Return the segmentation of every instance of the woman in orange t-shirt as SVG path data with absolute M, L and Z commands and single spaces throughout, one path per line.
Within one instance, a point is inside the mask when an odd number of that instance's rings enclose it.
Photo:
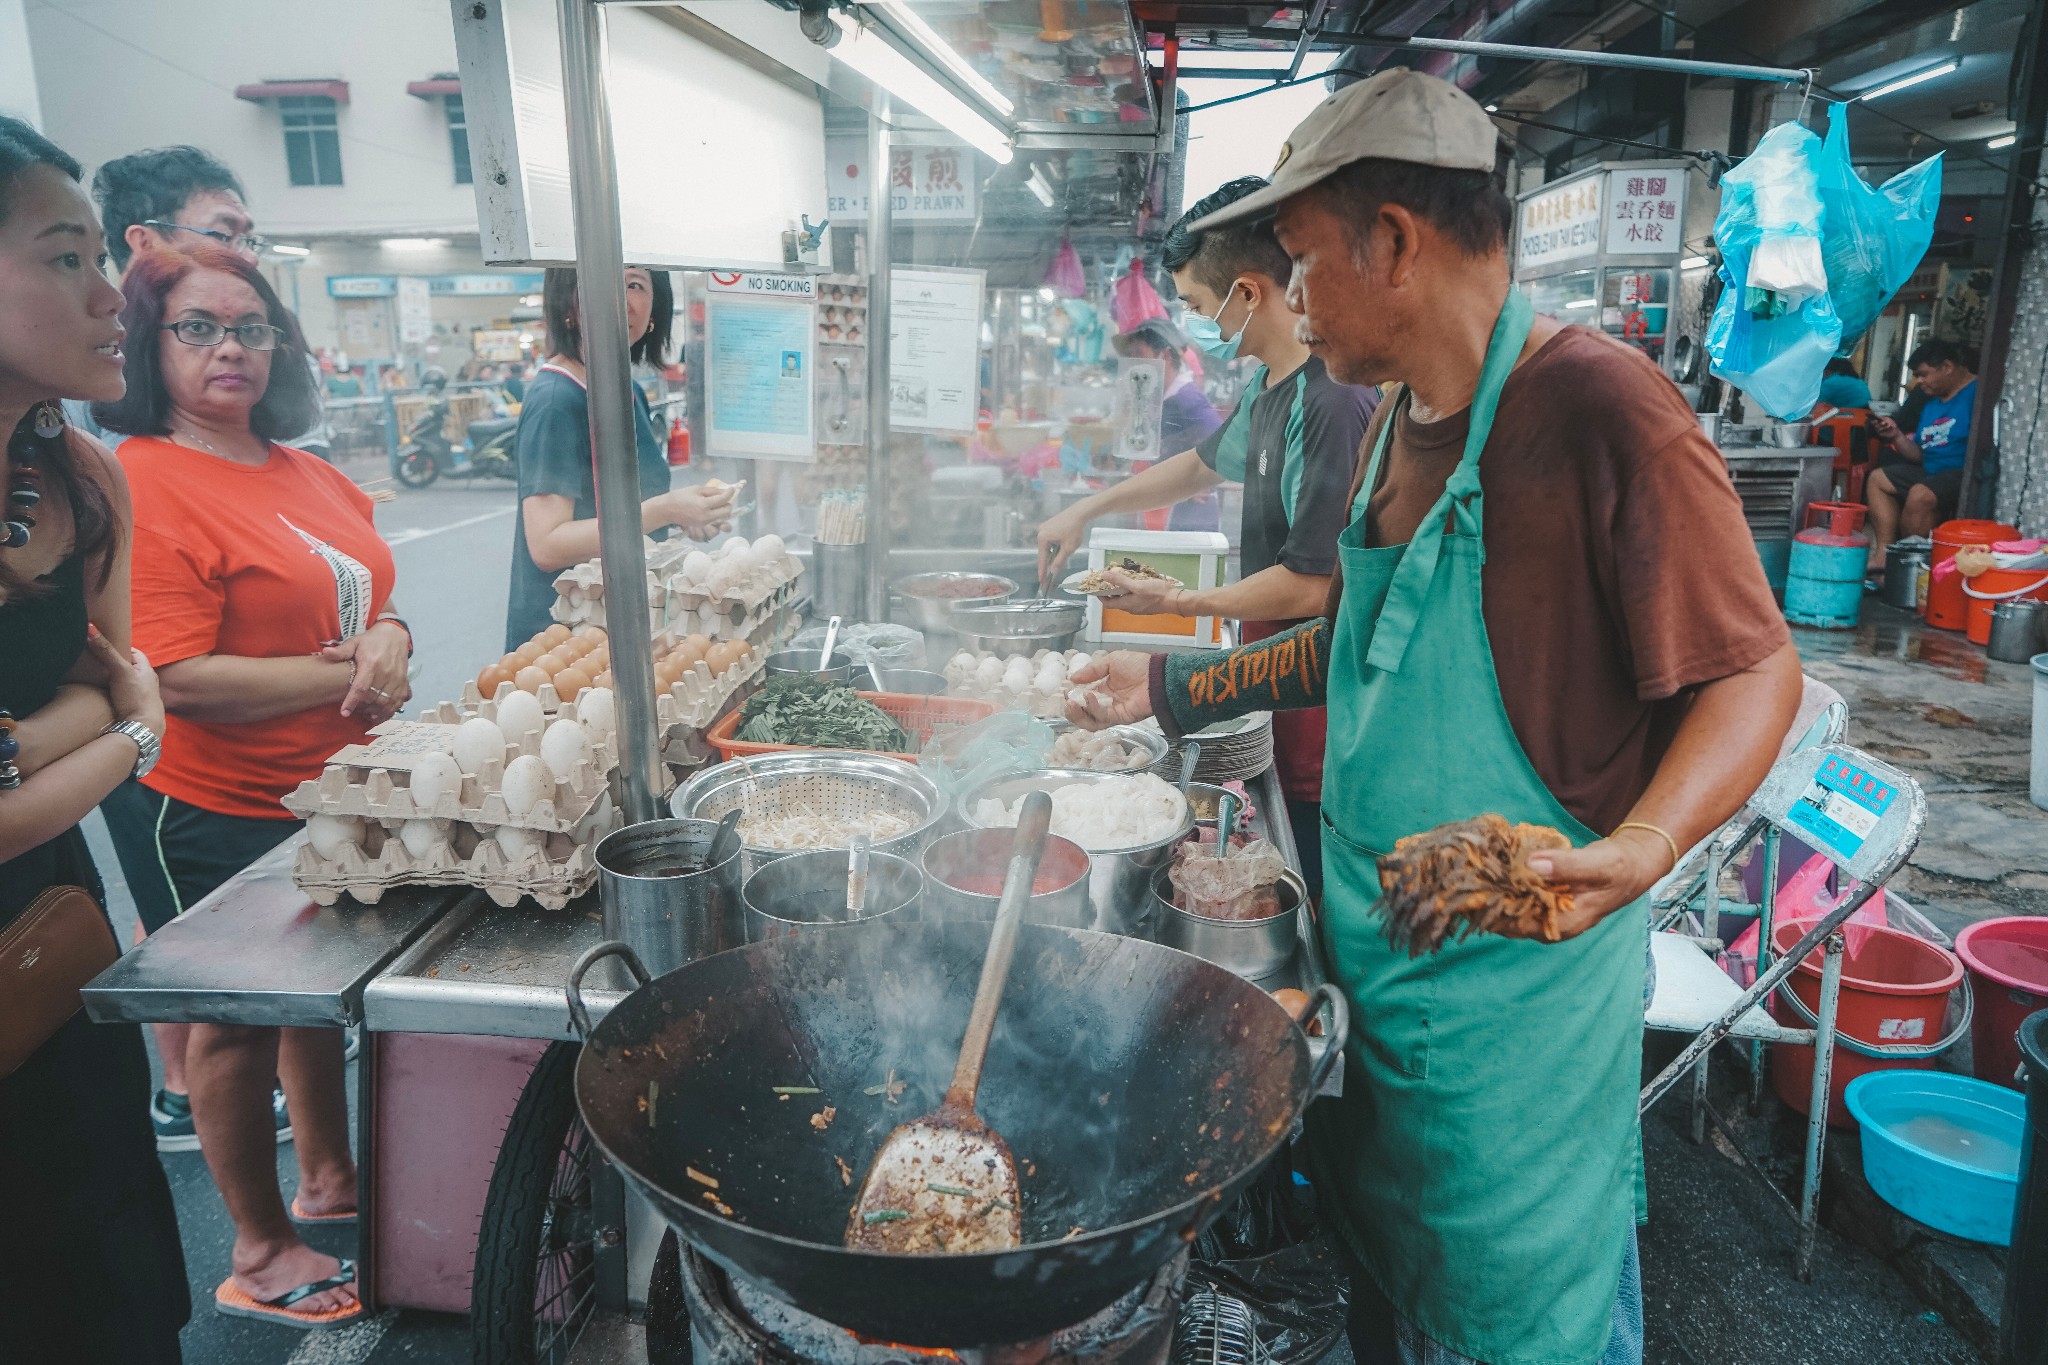
M 149 928 L 184 910 L 298 829 L 280 799 L 406 701 L 410 632 L 390 611 L 394 559 L 373 525 L 370 500 L 334 467 L 274 439 L 306 428 L 314 397 L 299 325 L 253 265 L 211 247 L 139 257 L 124 278 L 128 394 L 94 410 L 103 426 L 133 435 L 118 450 L 136 504 L 133 573 L 137 645 L 157 664 L 169 720 L 161 763 L 105 804 L 128 880 Z M 356 1175 L 348 1144 L 342 1035 L 337 1031 L 195 1024 L 165 1040 L 166 1091 L 158 1095 L 160 1141 L 177 1108 L 176 1082 L 187 1082 L 191 1126 L 237 1227 L 231 1273 L 214 1294 L 219 1311 L 300 1326 L 328 1326 L 361 1314 L 352 1264 L 307 1247 L 292 1223 L 354 1217 Z M 282 1080 L 302 1175 L 288 1216 L 275 1176 L 272 1076 Z M 184 1032 L 182 1077 L 172 1068 Z

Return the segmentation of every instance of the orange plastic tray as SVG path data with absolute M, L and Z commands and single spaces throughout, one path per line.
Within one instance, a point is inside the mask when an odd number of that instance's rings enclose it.
M 861 691 L 859 695 L 873 702 L 908 732 L 920 751 L 935 736 L 957 730 L 994 714 L 998 709 L 994 704 L 974 699 Z M 751 742 L 734 738 L 742 720 L 742 709 L 736 708 L 706 731 L 706 740 L 719 751 L 722 760 L 796 751 L 814 746 Z M 919 754 L 848 749 L 839 752 L 869 752 L 915 764 Z

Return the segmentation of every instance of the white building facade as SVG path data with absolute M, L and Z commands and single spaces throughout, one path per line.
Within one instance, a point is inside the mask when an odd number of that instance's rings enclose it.
M 242 179 L 258 232 L 292 254 L 267 253 L 264 263 L 316 348 L 344 351 L 351 361 L 405 360 L 454 372 L 470 358 L 469 332 L 534 310 L 539 273 L 486 270 L 477 250 L 477 217 L 447 0 L 207 0 L 68 0 L 62 7 L 0 0 L 0 47 L 6 47 L 9 20 L 26 24 L 35 89 L 23 100 L 0 84 L 0 108 L 39 109 L 44 132 L 91 168 L 140 149 L 186 142 L 216 155 Z M 28 63 L 0 62 L 0 83 L 27 79 Z

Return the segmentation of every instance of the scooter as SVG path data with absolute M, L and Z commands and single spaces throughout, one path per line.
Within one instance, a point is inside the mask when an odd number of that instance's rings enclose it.
M 517 474 L 514 447 L 518 422 L 516 418 L 485 418 L 468 424 L 466 441 L 450 442 L 445 434 L 449 403 L 445 393 L 407 430 L 405 440 L 393 461 L 393 475 L 408 488 L 426 488 L 444 474 L 472 479 L 480 475 L 516 481 Z

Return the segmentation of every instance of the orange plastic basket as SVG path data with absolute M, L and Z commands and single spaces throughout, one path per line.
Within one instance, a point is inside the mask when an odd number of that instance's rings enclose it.
M 965 698 L 860 691 L 859 695 L 873 702 L 908 732 L 919 751 L 935 736 L 956 731 L 994 714 L 998 709 L 993 703 Z M 816 746 L 747 742 L 734 737 L 742 721 L 742 710 L 737 707 L 706 732 L 706 740 L 718 750 L 723 760 L 795 751 Z M 837 750 L 833 752 L 872 752 L 915 764 L 919 754 L 882 751 Z

